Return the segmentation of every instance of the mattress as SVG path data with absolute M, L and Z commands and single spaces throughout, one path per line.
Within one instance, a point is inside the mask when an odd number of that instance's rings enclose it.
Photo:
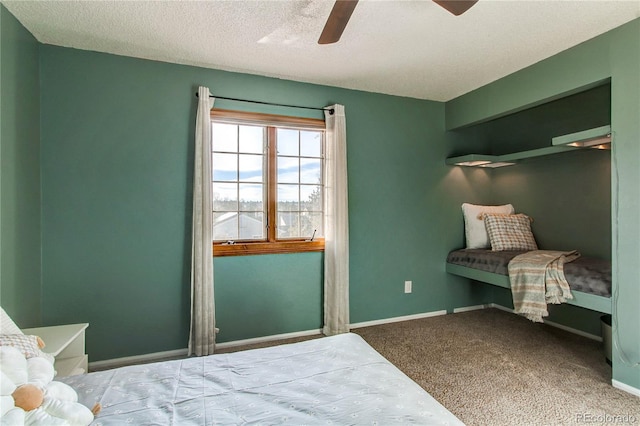
M 581 256 L 574 261 L 564 265 L 564 273 L 571 290 L 579 291 L 605 297 L 611 297 L 611 261 Z M 524 251 L 493 251 L 486 249 L 461 249 L 450 252 L 447 258 L 447 262 L 453 264 L 502 275 L 508 275 L 508 262 L 517 255 L 524 253 Z
M 375 424 L 463 425 L 460 421 L 425 391 L 372 348 L 359 336 L 348 333 L 293 344 L 241 352 L 127 367 L 60 379 L 74 388 L 78 392 L 80 402 L 91 408 L 98 401 L 103 407 L 93 425 L 137 425 L 288 424 Z

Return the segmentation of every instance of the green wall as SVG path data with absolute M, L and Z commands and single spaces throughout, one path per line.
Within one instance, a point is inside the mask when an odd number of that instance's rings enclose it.
M 219 341 L 229 341 L 321 328 L 323 316 L 322 309 L 323 300 L 322 295 L 322 253 L 301 253 L 289 255 L 273 255 L 239 256 L 215 259 L 214 274 L 217 325 L 222 329 L 218 336 Z
M 443 271 L 447 249 L 462 242 L 462 218 L 447 211 L 484 188 L 482 181 L 461 189 L 462 177 L 443 163 L 450 149 L 444 138 L 444 104 L 110 55 L 51 46 L 41 46 L 43 269 L 43 319 L 44 323 L 90 322 L 87 344 L 92 361 L 186 347 L 188 337 L 192 144 L 197 85 L 206 85 L 216 95 L 319 107 L 335 103 L 345 104 L 347 117 L 350 217 L 350 294 L 352 323 L 485 303 L 489 293 Z M 313 253 L 214 259 L 217 322 L 220 342 L 322 328 L 322 255 Z M 263 107 L 255 110 L 298 115 L 298 110 Z M 216 107 L 250 109 L 250 105 L 219 102 Z M 414 293 L 404 295 L 404 280 L 413 280 Z
M 41 320 L 41 241 L 40 170 L 39 166 L 40 144 L 39 44 L 4 7 L 0 5 L 0 201 L 0 304 L 20 327 L 37 326 Z
M 615 340 L 613 376 L 615 380 L 640 389 L 640 294 L 640 279 L 638 275 L 638 261 L 640 257 L 640 185 L 640 119 L 640 37 L 640 18 L 610 34 L 613 39 L 609 50 L 613 84 L 612 95 L 612 126 L 614 130 L 614 139 L 612 185 L 612 201 L 614 208 L 612 220 L 613 225 L 613 266 L 615 311 L 613 320 Z
M 623 26 L 447 103 L 446 108 L 447 128 L 454 129 L 486 121 L 534 106 L 611 81 L 611 123 L 614 130 L 614 140 L 611 165 L 611 215 L 612 243 L 614 331 L 615 338 L 613 368 L 613 380 L 640 389 L 640 368 L 631 364 L 640 360 L 640 312 L 637 308 L 640 300 L 640 285 L 637 272 L 637 264 L 640 257 L 640 190 L 638 192 L 640 149 L 640 18 Z

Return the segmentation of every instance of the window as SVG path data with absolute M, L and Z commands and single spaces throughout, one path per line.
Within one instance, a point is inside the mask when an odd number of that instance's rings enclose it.
M 324 159 L 324 120 L 319 120 L 220 110 L 213 110 L 211 114 L 212 128 L 212 182 L 214 256 L 311 251 L 320 251 L 324 249 L 323 229 L 324 193 L 323 163 Z

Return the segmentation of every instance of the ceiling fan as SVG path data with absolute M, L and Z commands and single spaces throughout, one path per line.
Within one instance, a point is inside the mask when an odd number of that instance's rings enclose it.
M 319 39 L 317 44 L 331 44 L 337 42 L 340 38 L 359 0 L 336 0 Z M 475 4 L 479 0 L 432 0 L 437 4 L 456 16 L 460 15 L 465 12 Z

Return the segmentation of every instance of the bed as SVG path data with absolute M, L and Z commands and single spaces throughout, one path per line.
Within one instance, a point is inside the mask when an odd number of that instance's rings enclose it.
M 611 262 L 604 260 L 580 256 L 577 260 L 564 265 L 564 272 L 574 298 L 566 303 L 600 312 L 611 314 Z M 447 258 L 446 271 L 451 274 L 510 289 L 510 282 L 507 267 L 510 260 L 526 251 L 493 251 L 489 249 L 461 249 L 450 252 Z
M 60 379 L 77 390 L 80 402 L 89 407 L 99 402 L 103 408 L 92 424 L 99 425 L 147 424 L 166 425 L 257 424 L 379 424 L 462 425 L 463 423 L 414 382 L 372 348 L 358 335 L 347 333 L 341 335 L 316 339 L 298 343 L 234 353 L 126 367 Z

